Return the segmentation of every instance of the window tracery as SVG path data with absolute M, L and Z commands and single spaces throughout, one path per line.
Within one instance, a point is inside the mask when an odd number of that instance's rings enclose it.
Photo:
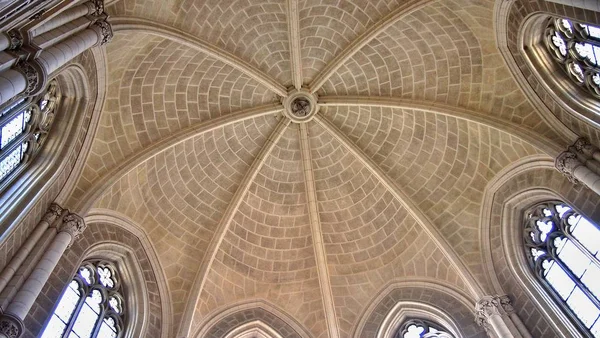
M 0 110 L 0 189 L 5 185 L 12 173 L 16 172 L 18 168 L 23 166 L 32 160 L 39 150 L 45 141 L 53 123 L 58 102 L 60 98 L 58 83 L 54 80 L 49 83 L 45 92 L 38 97 L 22 99 L 16 101 L 2 110 Z
M 549 22 L 545 32 L 546 42 L 546 46 L 555 60 L 560 64 L 574 83 L 585 88 L 595 97 L 600 98 L 600 28 L 593 26 L 579 23 L 562 18 L 552 18 Z
M 83 263 L 69 285 L 63 293 L 41 337 L 44 338 L 121 338 L 124 328 L 124 299 L 122 295 L 119 276 L 114 266 L 108 262 L 98 261 Z
M 432 322 L 420 319 L 410 319 L 405 322 L 400 328 L 395 338 L 453 338 L 453 336 L 446 332 L 440 327 Z
M 581 331 L 592 337 L 600 337 L 600 274 L 600 231 L 597 226 L 579 214 L 568 205 L 559 201 L 553 201 L 539 204 L 532 208 L 525 216 L 524 238 L 526 254 L 535 275 L 567 314 L 571 316 Z

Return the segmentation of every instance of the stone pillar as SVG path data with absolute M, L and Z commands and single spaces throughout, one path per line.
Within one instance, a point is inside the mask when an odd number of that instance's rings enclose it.
M 565 151 L 556 158 L 555 163 L 556 168 L 572 182 L 576 184 L 583 184 L 595 192 L 600 195 L 600 175 L 589 169 L 585 164 L 581 162 L 576 154 L 570 151 Z
M 9 325 L 18 326 L 14 323 L 18 320 L 22 322 L 28 313 L 61 257 L 66 250 L 86 228 L 84 220 L 78 215 L 65 211 L 57 224 L 57 234 L 39 262 L 36 265 L 34 269 L 0 318 L 0 324 L 6 322 L 13 323 Z M 19 335 L 13 336 L 7 335 L 0 325 L 0 334 L 0 338 L 8 338 L 19 337 Z
M 0 73 L 0 105 L 14 97 L 21 94 L 27 95 L 32 95 L 40 91 L 44 86 L 48 76 L 61 67 L 86 50 L 93 47 L 103 45 L 109 42 L 113 36 L 112 28 L 106 20 L 106 16 L 103 16 L 88 28 L 41 52 L 38 59 L 31 61 L 19 61 L 13 68 Z
M 112 39 L 113 35 L 112 29 L 106 18 L 102 18 L 94 23 L 88 28 L 45 50 L 39 56 L 39 62 L 47 74 L 51 74 L 59 68 L 86 50 L 93 47 L 103 45 L 107 43 Z
M 573 145 L 568 148 L 569 151 L 577 155 L 579 160 L 591 170 L 600 175 L 600 149 L 591 144 L 584 138 L 579 138 Z
M 482 326 L 485 330 L 489 337 L 496 338 L 531 338 L 531 336 L 526 330 L 518 317 L 514 312 L 510 299 L 507 295 L 497 296 L 485 296 L 476 303 L 475 312 L 475 319 L 478 325 Z
M 2 291 L 14 276 L 16 272 L 31 252 L 42 236 L 51 225 L 55 227 L 57 221 L 64 211 L 59 205 L 52 203 L 45 214 L 32 233 L 19 249 L 8 264 L 0 274 L 0 291 Z
M 0 51 L 3 51 L 7 49 L 17 49 L 21 47 L 23 43 L 23 37 L 19 32 L 14 30 L 10 30 L 9 32 L 3 33 L 0 34 Z
M 67 24 L 72 21 L 79 18 L 90 15 L 98 16 L 104 13 L 104 0 L 92 0 L 82 4 L 74 6 L 60 13 L 35 29 L 31 31 L 31 36 L 35 37 Z

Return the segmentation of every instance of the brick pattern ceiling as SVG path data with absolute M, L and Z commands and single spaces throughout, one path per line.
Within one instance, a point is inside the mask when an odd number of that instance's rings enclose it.
M 526 156 L 550 156 L 533 139 L 557 139 L 514 82 L 496 46 L 493 31 L 493 1 L 459 0 L 428 1 L 306 0 L 121 0 L 108 7 L 117 33 L 107 48 L 108 84 L 106 99 L 96 139 L 70 204 L 115 211 L 129 217 L 147 233 L 161 261 L 173 306 L 174 332 L 196 332 L 210 316 L 231 304 L 263 298 L 293 317 L 315 337 L 350 337 L 366 307 L 390 281 L 410 278 L 436 280 L 470 296 L 490 288 L 483 272 L 479 239 L 479 218 L 485 185 L 500 171 Z M 317 95 L 321 111 L 305 125 L 290 123 L 282 112 L 281 97 L 294 90 L 295 82 Z

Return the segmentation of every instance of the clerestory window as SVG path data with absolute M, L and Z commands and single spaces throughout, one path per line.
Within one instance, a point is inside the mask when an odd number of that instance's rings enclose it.
M 83 263 L 79 270 L 62 295 L 43 333 L 41 338 L 121 338 L 124 330 L 124 299 L 121 292 L 121 286 L 118 274 L 114 266 L 108 262 L 100 261 Z
M 584 88 L 595 97 L 600 98 L 600 28 L 572 21 L 562 18 L 552 18 L 549 22 L 545 32 L 545 37 L 546 45 L 552 56 L 575 84 Z
M 535 275 L 566 314 L 573 318 L 573 322 L 580 328 L 581 332 L 590 337 L 600 337 L 600 270 L 600 231 L 597 226 L 578 213 L 571 206 L 559 201 L 552 201 L 539 204 L 526 213 L 524 231 L 524 239 L 526 254 Z
M 0 191 L 6 186 L 12 175 L 31 161 L 38 152 L 46 139 L 54 120 L 56 108 L 60 97 L 57 81 L 51 81 L 43 94 L 37 97 L 17 100 L 0 111 Z
M 429 321 L 420 319 L 409 319 L 401 326 L 395 338 L 455 338 L 448 333 L 439 326 Z

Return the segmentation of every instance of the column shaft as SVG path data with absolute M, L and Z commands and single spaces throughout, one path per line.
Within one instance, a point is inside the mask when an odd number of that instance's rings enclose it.
M 27 79 L 24 74 L 20 72 L 13 69 L 10 69 L 0 73 L 0 105 L 6 102 L 17 95 L 23 92 L 27 87 Z
M 47 74 L 51 74 L 59 68 L 77 56 L 98 43 L 99 37 L 95 30 L 91 29 L 85 29 L 85 30 L 73 36 L 72 36 L 42 52 L 39 57 L 39 63 L 46 69 Z
M 35 37 L 50 31 L 54 29 L 64 25 L 76 19 L 93 13 L 93 7 L 86 4 L 80 4 L 64 11 L 55 16 L 40 26 L 35 29 L 31 32 L 31 36 Z

